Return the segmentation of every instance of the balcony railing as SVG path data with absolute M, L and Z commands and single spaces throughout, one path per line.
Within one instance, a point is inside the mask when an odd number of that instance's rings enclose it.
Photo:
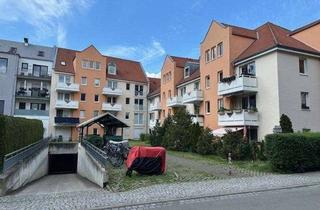
M 243 75 L 239 77 L 234 76 L 229 78 L 231 79 L 221 82 L 219 82 L 218 87 L 218 95 L 222 96 L 223 95 L 227 95 L 236 93 L 241 92 L 257 92 L 257 78 L 254 76 Z
M 78 92 L 79 90 L 79 84 L 71 83 L 62 83 L 58 82 L 57 84 L 56 91 L 61 91 L 74 92 Z
M 27 90 L 23 88 L 20 88 L 20 90 L 16 92 L 16 98 L 25 99 L 43 100 L 48 100 L 50 99 L 50 95 L 48 91 L 49 90 Z
M 190 92 L 183 95 L 183 103 L 194 103 L 203 101 L 203 91 L 201 90 L 194 90 Z
M 176 97 L 169 98 L 167 102 L 167 106 L 170 107 L 180 107 L 185 106 L 183 103 L 183 98 L 179 96 L 174 96 Z
M 79 124 L 80 120 L 79 122 L 79 118 L 73 117 L 55 117 L 54 120 L 55 124 L 59 126 L 74 126 L 78 124 Z
M 103 103 L 102 106 L 102 110 L 105 111 L 115 111 L 117 112 L 122 110 L 122 106 L 123 105 L 119 104 Z
M 71 101 L 63 100 L 57 100 L 56 103 L 55 107 L 57 108 L 68 109 L 78 109 L 79 107 L 79 103 L 78 101 L 74 101 L 70 100 Z
M 31 73 L 24 72 L 20 72 L 17 76 L 18 79 L 24 79 L 39 80 L 51 81 L 51 75 L 47 74 L 39 75 L 35 75 Z
M 49 111 L 47 110 L 31 110 L 19 109 L 15 109 L 15 110 L 14 114 L 17 115 L 21 115 L 36 116 L 49 116 Z
M 155 103 L 150 103 L 149 110 L 152 111 L 156 111 L 161 110 L 161 107 L 160 102 L 153 102 Z
M 192 122 L 195 123 L 193 124 L 199 123 L 200 126 L 203 126 L 204 120 L 204 116 L 202 115 L 191 115 Z
M 122 94 L 122 90 L 118 88 L 116 88 L 104 87 L 103 89 L 103 93 L 104 95 L 108 95 L 121 96 Z
M 221 126 L 258 126 L 258 113 L 257 111 L 243 110 L 231 110 L 229 111 L 225 111 L 218 113 L 218 125 Z

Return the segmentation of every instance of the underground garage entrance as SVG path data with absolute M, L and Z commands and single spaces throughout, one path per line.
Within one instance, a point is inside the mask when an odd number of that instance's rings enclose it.
M 77 166 L 78 154 L 49 154 L 49 167 L 48 174 L 62 174 L 73 173 L 77 173 Z

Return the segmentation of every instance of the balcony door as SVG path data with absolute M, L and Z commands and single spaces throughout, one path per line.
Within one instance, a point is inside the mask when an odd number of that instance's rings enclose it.
M 247 96 L 243 96 L 242 99 L 242 109 L 247 109 L 251 108 L 256 107 L 256 95 L 251 95 Z

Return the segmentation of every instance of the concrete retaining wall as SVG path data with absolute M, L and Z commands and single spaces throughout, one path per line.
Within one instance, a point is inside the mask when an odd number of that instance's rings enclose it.
M 78 143 L 66 142 L 54 142 L 56 143 L 51 142 L 49 145 L 49 154 L 77 154 L 78 152 Z
M 28 183 L 40 178 L 48 173 L 48 147 L 44 147 L 41 151 L 30 158 L 26 160 L 24 160 L 15 166 L 5 173 L 0 175 L 0 194 L 3 195 L 11 191 L 13 191 L 27 184 Z
M 87 152 L 86 151 L 84 147 L 79 144 L 78 153 L 78 160 L 77 173 L 83 177 L 87 178 L 87 179 L 103 188 L 106 184 L 108 180 L 107 172 L 104 166 L 102 165 L 97 161 Z

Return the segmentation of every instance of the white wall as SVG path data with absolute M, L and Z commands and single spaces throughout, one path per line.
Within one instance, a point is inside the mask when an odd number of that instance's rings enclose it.
M 279 84 L 280 110 L 280 114 L 285 114 L 289 116 L 291 120 L 295 131 L 305 128 L 311 129 L 313 131 L 320 131 L 320 62 L 319 58 L 303 57 L 307 59 L 307 75 L 303 75 L 299 74 L 299 55 L 295 54 L 290 54 L 282 52 L 283 53 L 278 53 Z M 309 92 L 310 110 L 302 110 L 301 105 L 300 92 Z

